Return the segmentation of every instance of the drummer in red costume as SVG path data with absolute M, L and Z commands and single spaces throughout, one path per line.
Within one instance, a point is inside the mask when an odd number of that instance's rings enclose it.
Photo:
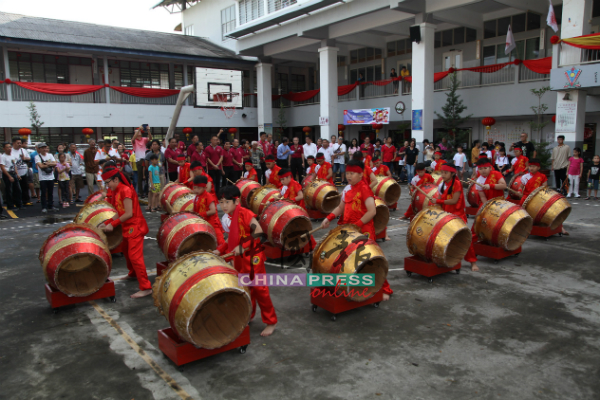
M 319 167 L 317 174 L 317 179 L 326 180 L 332 184 L 333 184 L 333 172 L 331 164 L 329 162 L 325 161 L 325 157 L 323 153 L 318 153 L 316 157 L 316 161 Z
M 267 169 L 265 172 L 265 175 L 268 183 L 274 185 L 277 189 L 281 189 L 282 185 L 279 179 L 278 173 L 281 169 L 281 167 L 277 166 L 275 160 L 275 156 L 270 155 L 265 158 L 265 162 Z
M 480 185 L 476 185 L 483 206 L 488 200 L 498 197 L 504 197 L 504 190 L 508 187 L 502 175 L 499 171 L 494 170 L 491 161 L 487 158 L 481 158 L 476 163 L 478 168 L 479 176 L 476 181 Z
M 201 175 L 194 177 L 193 181 L 194 187 L 193 191 L 196 196 L 194 200 L 193 208 L 193 212 L 197 213 L 213 227 L 216 233 L 217 239 L 217 246 L 218 246 L 225 242 L 223 230 L 222 226 L 217 214 L 217 201 L 215 196 L 211 193 L 207 191 L 207 186 L 208 180 L 206 176 Z
M 438 191 L 442 196 L 436 200 L 437 204 L 441 205 L 444 211 L 455 215 L 461 218 L 467 224 L 467 217 L 465 211 L 465 200 L 463 191 L 463 187 L 460 181 L 456 176 L 456 169 L 453 165 L 446 163 L 441 167 L 442 181 L 438 187 Z M 470 262 L 472 271 L 479 271 L 477 264 L 477 258 L 473 247 L 473 243 L 476 239 L 476 236 L 473 232 L 473 240 L 465 257 L 465 261 Z
M 189 179 L 190 181 L 191 175 L 191 167 L 190 163 L 184 161 L 186 160 L 186 154 L 179 154 L 177 157 L 177 161 L 183 161 L 184 163 L 185 164 L 179 167 L 178 176 L 177 182 L 182 183 L 188 182 Z
M 258 176 L 256 170 L 255 170 L 252 162 L 250 161 L 246 161 L 244 165 L 246 171 L 243 176 L 243 179 L 246 179 L 258 182 Z
M 409 188 L 411 197 L 415 190 L 415 187 L 420 187 L 428 183 L 434 183 L 434 179 L 425 169 L 426 167 L 424 163 L 419 163 L 416 167 L 416 174 L 411 181 Z M 409 206 L 403 217 L 399 218 L 402 220 L 411 220 L 415 216 L 411 203 Z
M 331 221 L 343 214 L 343 223 L 348 224 L 353 224 L 359 227 L 362 233 L 374 241 L 376 237 L 373 219 L 376 213 L 375 197 L 370 187 L 363 180 L 364 164 L 360 161 L 354 159 L 349 161 L 346 170 L 346 177 L 351 187 L 345 193 L 339 206 L 323 220 L 321 227 L 325 229 L 329 227 Z M 393 293 L 386 279 L 383 286 L 383 300 L 387 301 Z
M 441 171 L 442 169 L 442 165 L 446 164 L 447 162 L 441 158 L 443 156 L 442 152 L 438 151 L 437 150 L 434 154 L 434 162 L 433 160 L 430 166 L 434 171 Z
M 190 169 L 191 175 L 187 181 L 183 182 L 186 186 L 192 190 L 194 186 L 193 179 L 197 176 L 203 176 L 207 177 L 207 181 L 208 181 L 206 190 L 214 195 L 215 194 L 213 182 L 211 176 L 207 175 L 204 169 L 199 161 L 195 161 L 191 163 Z
M 516 147 L 513 149 L 515 156 L 511 162 L 511 167 L 509 170 L 505 171 L 504 175 L 512 172 L 515 176 L 528 171 L 528 158 L 522 155 L 522 148 Z
M 291 171 L 288 169 L 281 169 L 278 174 L 282 184 L 281 193 L 284 198 L 292 200 L 295 204 L 305 209 L 307 208 L 303 199 L 303 195 L 302 186 L 295 180 L 293 178 Z
M 389 167 L 383 164 L 381 158 L 377 157 L 374 160 L 375 167 L 374 165 L 373 172 L 375 176 L 393 177 L 390 170 Z
M 106 221 L 100 228 L 106 232 L 111 232 L 116 227 L 122 224 L 123 239 L 122 246 L 124 255 L 129 272 L 127 276 L 128 279 L 137 279 L 139 284 L 140 291 L 130 296 L 132 298 L 139 298 L 147 296 L 152 293 L 152 286 L 148 279 L 146 268 L 144 261 L 143 244 L 145 234 L 148 233 L 148 226 L 143 216 L 136 191 L 118 169 L 114 168 L 105 168 L 102 175 L 102 179 L 111 192 L 113 196 L 105 198 L 116 208 L 118 214 L 118 218 Z
M 240 206 L 240 191 L 235 185 L 222 187 L 219 194 L 219 202 L 222 210 L 226 214 L 223 218 L 223 229 L 229 233 L 227 242 L 221 245 L 213 252 L 218 255 L 233 252 L 234 267 L 240 273 L 249 273 L 252 280 L 255 274 L 266 274 L 264 262 L 266 258 L 261 245 L 259 237 L 263 232 L 255 217 L 254 212 Z M 255 315 L 257 301 L 261 311 L 262 321 L 268 326 L 262 331 L 261 336 L 270 336 L 274 331 L 278 320 L 270 296 L 268 286 L 251 286 L 250 291 L 253 308 L 251 318 Z
M 362 161 L 364 164 L 364 169 L 370 171 L 368 172 L 372 171 L 373 166 L 372 157 L 369 152 L 369 149 L 360 147 L 362 148 L 361 149 Z

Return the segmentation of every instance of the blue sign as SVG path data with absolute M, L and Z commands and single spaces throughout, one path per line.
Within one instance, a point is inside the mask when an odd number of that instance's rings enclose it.
M 412 110 L 412 130 L 423 130 L 422 118 L 423 116 L 423 110 Z

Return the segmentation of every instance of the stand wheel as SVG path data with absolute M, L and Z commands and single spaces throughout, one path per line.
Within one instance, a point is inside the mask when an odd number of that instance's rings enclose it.
M 53 314 L 57 314 L 58 312 L 58 308 L 52 308 L 52 312 Z
M 406 271 L 407 276 L 410 277 L 412 276 L 412 272 L 410 271 Z
M 331 318 L 332 321 L 336 321 L 337 317 L 336 319 L 336 315 L 332 315 Z
M 312 311 L 315 312 L 317 311 L 317 306 L 315 305 L 312 306 Z
M 546 241 L 550 240 L 546 237 L 546 238 L 543 239 Z
M 430 277 L 429 279 L 428 277 L 428 283 L 432 283 L 433 281 L 434 280 Z
M 377 308 L 379 308 L 379 304 L 381 303 L 378 302 L 376 303 L 374 303 L 374 307 Z
M 499 260 L 494 260 L 494 264 L 498 264 L 499 262 Z
M 514 257 L 518 257 L 520 253 L 518 253 L 514 255 Z
M 182 372 L 183 374 L 184 370 L 184 367 L 182 366 L 178 368 L 179 372 Z
M 116 303 L 116 298 L 115 296 L 111 296 L 109 299 L 110 299 L 110 302 L 115 303 Z
M 457 275 L 460 274 L 460 269 L 457 269 L 456 272 Z
M 564 235 L 562 234 L 564 233 L 560 232 L 558 233 L 559 237 L 562 237 Z
M 247 345 L 246 345 L 244 346 L 243 346 L 238 349 L 240 354 L 245 354 L 246 352 Z

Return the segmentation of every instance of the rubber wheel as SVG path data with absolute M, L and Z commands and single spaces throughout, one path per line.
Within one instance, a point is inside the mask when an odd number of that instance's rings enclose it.
M 456 274 L 460 274 L 460 269 L 457 269 L 456 272 Z
M 317 306 L 315 305 L 312 306 L 312 311 L 315 312 L 317 311 Z
M 332 321 L 336 321 L 337 317 L 336 319 L 336 315 L 332 315 L 331 318 Z
M 406 271 L 407 276 L 410 277 L 412 276 L 412 272 L 410 271 Z
M 563 235 L 563 233 L 561 232 L 557 234 L 560 236 L 558 237 L 562 237 Z
M 246 352 L 246 348 L 244 347 L 240 347 L 239 349 L 239 353 L 241 354 L 245 354 Z
M 58 308 L 53 308 L 52 311 L 53 314 L 57 314 L 58 312 Z
M 115 303 L 117 302 L 115 301 L 117 301 L 115 296 L 111 296 L 113 297 L 110 297 L 110 302 Z
M 494 260 L 494 264 L 498 264 L 499 262 L 499 260 Z
M 432 283 L 433 281 L 433 279 L 432 278 L 428 278 L 428 283 Z
M 379 308 L 379 304 L 381 303 L 374 303 L 374 307 L 377 308 Z

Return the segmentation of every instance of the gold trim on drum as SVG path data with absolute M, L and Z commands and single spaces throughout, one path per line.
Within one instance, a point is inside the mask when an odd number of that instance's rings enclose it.
M 484 205 L 481 206 L 475 217 L 475 221 L 473 225 L 473 231 L 481 241 L 489 245 L 503 248 L 504 250 L 511 251 L 517 250 L 527 239 L 532 229 L 533 224 L 533 220 L 524 208 L 515 211 L 506 218 L 503 213 L 516 206 L 502 197 L 497 197 L 487 201 Z M 496 227 L 502 217 L 504 220 L 501 227 Z M 495 230 L 499 231 L 494 235 Z
M 192 219 L 187 219 L 175 225 L 171 231 L 165 239 L 163 247 L 163 253 L 167 258 L 169 253 L 168 249 L 173 238 L 180 230 L 189 225 L 196 224 L 201 224 L 206 225 L 210 227 L 214 230 L 210 224 L 201 218 L 190 218 Z M 209 231 L 204 232 L 212 236 L 216 245 L 217 241 L 217 237 Z M 179 249 L 177 249 L 177 253 L 179 253 Z
M 567 219 L 571 212 L 572 208 L 568 200 L 554 190 L 546 186 L 543 186 L 536 189 L 529 195 L 523 203 L 523 208 L 525 208 L 534 221 L 534 225 L 556 229 Z M 551 200 L 555 196 L 562 196 L 552 204 L 545 212 L 541 218 L 536 224 L 537 217 L 540 211 L 544 208 L 546 203 Z
M 190 194 L 185 194 L 176 199 L 171 206 L 171 210 L 173 214 L 180 212 L 192 212 L 194 207 L 193 201 L 196 196 L 192 193 L 188 193 Z M 192 200 L 192 203 L 188 204 L 186 208 L 183 208 L 184 205 Z

